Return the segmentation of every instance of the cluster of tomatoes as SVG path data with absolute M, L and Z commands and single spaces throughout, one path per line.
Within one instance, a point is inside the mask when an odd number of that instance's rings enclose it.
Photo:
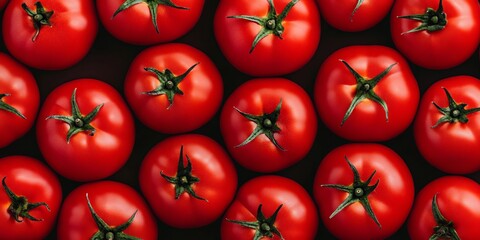
M 254 239 L 385 239 L 390 237 L 418 239 L 477 239 L 480 233 L 480 77 L 480 5 L 477 0 L 348 0 L 225 0 L 213 1 L 193 0 L 0 0 L 2 38 L 0 48 L 0 239 Z

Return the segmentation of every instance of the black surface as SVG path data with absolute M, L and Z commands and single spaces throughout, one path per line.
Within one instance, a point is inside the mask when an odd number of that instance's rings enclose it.
M 87 57 L 73 67 L 63 71 L 43 71 L 30 69 L 34 75 L 40 88 L 42 104 L 49 92 L 62 83 L 75 79 L 87 77 L 100 79 L 114 86 L 123 95 L 123 84 L 125 75 L 132 60 L 140 51 L 147 47 L 129 45 L 121 42 L 109 35 L 101 25 L 93 47 Z M 326 57 L 339 48 L 352 45 L 373 44 L 394 47 L 389 33 L 389 21 L 387 16 L 380 24 L 369 30 L 358 33 L 347 33 L 336 30 L 329 26 L 322 19 L 322 33 L 319 47 L 313 59 L 302 69 L 285 77 L 299 83 L 312 97 L 314 81 L 320 65 Z M 191 32 L 176 41 L 189 44 L 207 53 L 217 66 L 222 74 L 225 87 L 224 100 L 239 85 L 252 77 L 246 75 L 239 72 L 230 65 L 220 52 L 213 34 L 213 16 L 219 0 L 207 1 L 200 21 Z M 319 121 L 317 137 L 313 147 L 307 157 L 297 164 L 276 174 L 293 179 L 302 185 L 311 193 L 314 175 L 321 159 L 332 149 L 349 142 L 336 136 Z M 405 161 L 413 174 L 416 193 L 429 182 L 445 174 L 430 166 L 420 155 L 415 146 L 411 127 L 405 132 L 392 140 L 382 143 L 397 152 Z M 151 130 L 136 121 L 136 142 L 132 155 L 124 167 L 108 179 L 123 182 L 139 190 L 138 183 L 138 172 L 142 159 L 151 148 L 160 141 L 168 136 Z M 422 93 L 434 82 L 446 77 L 464 74 L 472 75 L 480 79 L 480 63 L 477 52 L 466 62 L 460 66 L 451 69 L 439 71 L 427 70 L 410 64 L 415 75 Z M 219 239 L 219 231 L 220 221 L 218 220 L 205 228 L 182 230 L 171 228 L 158 221 L 159 239 Z M 43 160 L 36 142 L 35 132 L 33 127 L 26 135 L 9 146 L 0 150 L 0 157 L 12 155 L 27 155 Z M 218 142 L 224 144 L 219 132 L 219 112 L 207 125 L 193 132 L 210 136 Z M 260 174 L 249 171 L 236 164 L 239 175 L 239 186 L 246 181 Z M 79 184 L 59 176 L 65 196 Z M 316 239 L 333 239 L 332 235 L 320 224 Z M 405 224 L 392 238 L 397 239 L 408 239 Z M 480 171 L 466 176 L 480 182 Z M 2 39 L 0 43 L 0 51 L 7 52 Z M 55 231 L 47 239 L 55 239 Z

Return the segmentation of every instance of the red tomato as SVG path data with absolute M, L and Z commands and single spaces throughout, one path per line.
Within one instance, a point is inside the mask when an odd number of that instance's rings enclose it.
M 168 138 L 156 145 L 146 156 L 141 166 L 139 182 L 143 193 L 159 219 L 169 225 L 179 228 L 191 228 L 203 226 L 211 223 L 220 217 L 233 199 L 237 185 L 237 173 L 228 155 L 219 144 L 207 137 L 201 135 L 188 134 Z
M 140 239 L 149 240 L 156 240 L 158 235 L 157 230 L 157 225 L 154 218 L 147 205 L 140 195 L 132 188 L 124 184 L 111 181 L 99 181 L 101 182 L 88 183 L 76 188 L 66 197 L 60 213 L 57 229 L 57 239 L 79 240 L 90 239 L 107 239 L 108 233 L 116 235 L 112 239 L 128 239 L 126 238 L 119 238 L 117 234 L 121 232 L 124 236 L 126 235 Z
M 148 48 L 139 54 L 134 60 L 129 69 L 125 82 L 124 89 L 126 98 L 139 120 L 150 128 L 163 133 L 179 133 L 195 130 L 209 121 L 217 111 L 221 104 L 223 93 L 223 84 L 221 76 L 213 62 L 202 52 L 188 45 L 176 43 L 172 43 Z
M 383 141 L 388 140 L 402 133 L 413 121 L 419 101 L 419 90 L 416 80 L 407 63 L 395 50 L 381 46 L 349 46 L 335 52 L 324 61 L 320 69 L 315 83 L 314 94 L 317 110 L 321 119 L 335 134 L 352 141 Z
M 7 146 L 25 134 L 32 126 L 36 117 L 39 104 L 39 90 L 36 82 L 29 70 L 14 60 L 6 54 L 0 53 L 0 132 L 2 133 L 2 137 L 0 137 L 0 148 Z
M 2 180 L 2 186 L 0 192 L 0 226 L 1 238 L 10 240 L 21 239 L 26 239 L 35 240 L 45 239 L 52 229 L 53 229 L 62 199 L 62 191 L 60 183 L 54 173 L 39 161 L 30 157 L 22 156 L 11 156 L 0 158 L 0 177 Z
M 414 125 L 414 133 L 416 144 L 420 152 L 427 161 L 437 168 L 445 172 L 453 174 L 463 174 L 472 173 L 480 170 L 480 112 L 480 98 L 480 83 L 479 79 L 469 76 L 456 76 L 440 80 L 435 83 L 427 89 L 422 98 L 417 116 Z
M 340 3 L 336 0 L 317 0 L 321 14 L 330 25 L 343 31 L 354 32 L 362 31 L 370 28 L 379 23 L 382 19 L 386 17 L 389 12 L 394 0 L 344 0 Z
M 0 11 L 4 9 L 7 4 L 9 0 L 0 0 Z
M 298 70 L 309 61 L 316 51 L 320 38 L 320 16 L 314 0 L 236 0 L 225 0 L 220 2 L 216 11 L 214 21 L 214 34 L 221 50 L 230 63 L 242 72 L 255 76 L 274 76 L 283 75 Z M 237 17 L 253 16 L 256 20 L 248 20 Z M 275 11 L 268 10 L 275 9 Z
M 134 142 L 134 123 L 127 106 L 117 91 L 106 83 L 93 79 L 78 79 L 61 85 L 52 91 L 45 101 L 40 112 L 36 128 L 38 145 L 47 163 L 58 173 L 67 178 L 77 181 L 90 181 L 108 177 L 122 167 L 127 160 L 132 150 Z
M 412 240 L 429 239 L 477 239 L 480 234 L 480 228 L 477 226 L 480 221 L 480 184 L 468 178 L 457 176 L 446 176 L 437 179 L 425 186 L 418 194 L 408 222 L 408 232 Z
M 431 69 L 446 69 L 459 65 L 469 58 L 476 50 L 480 42 L 480 6 L 478 0 L 397 0 L 392 10 L 390 27 L 393 40 L 397 48 L 401 52 L 411 61 L 419 66 Z M 424 20 L 410 19 L 405 16 L 423 15 Z
M 327 229 L 339 239 L 385 239 L 392 235 L 400 228 L 407 218 L 414 199 L 414 186 L 411 174 L 403 159 L 390 149 L 382 145 L 376 144 L 347 144 L 333 150 L 322 160 L 315 176 L 314 185 L 314 194 L 322 220 Z M 345 230 L 348 225 L 348 231 Z
M 115 38 L 128 43 L 139 45 L 149 45 L 162 42 L 172 41 L 182 36 L 192 29 L 199 19 L 203 10 L 204 0 L 191 0 L 151 1 L 102 0 L 98 0 L 96 3 L 100 19 L 106 30 L 112 34 Z
M 225 216 L 221 224 L 221 239 L 238 240 L 267 239 L 279 240 L 282 239 L 300 239 L 305 240 L 314 239 L 317 231 L 318 221 L 315 204 L 307 192 L 302 186 L 290 179 L 283 177 L 270 175 L 258 177 L 246 182 L 239 190 L 235 199 L 226 212 Z M 255 239 L 254 236 L 261 236 Z
M 31 67 L 48 70 L 53 70 L 64 69 L 74 65 L 82 59 L 90 49 L 94 41 L 97 31 L 98 25 L 95 13 L 93 2 L 89 0 L 71 0 L 67 1 L 47 0 L 11 0 L 6 9 L 3 18 L 3 37 L 7 48 L 12 55 L 20 61 Z
M 282 78 L 268 78 L 266 79 L 252 79 L 243 84 L 234 91 L 226 101 L 221 113 L 220 120 L 221 133 L 225 142 L 226 147 L 238 163 L 250 170 L 260 172 L 272 172 L 287 168 L 302 159 L 309 151 L 313 144 L 317 129 L 317 121 L 314 107 L 308 95 L 300 86 L 289 80 Z

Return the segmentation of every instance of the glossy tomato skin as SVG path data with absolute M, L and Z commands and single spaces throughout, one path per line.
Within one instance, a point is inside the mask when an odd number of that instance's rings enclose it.
M 314 54 L 318 46 L 320 39 L 320 15 L 314 0 L 302 0 L 295 4 L 287 15 L 283 22 L 284 30 L 282 35 L 282 39 L 272 34 L 269 35 L 260 41 L 251 53 L 250 52 L 253 40 L 261 29 L 261 27 L 255 23 L 240 19 L 227 18 L 228 16 L 243 15 L 248 15 L 262 17 L 266 16 L 269 8 L 267 0 L 228 0 L 224 1 L 220 1 L 214 17 L 214 32 L 216 39 L 221 51 L 232 65 L 242 72 L 254 76 L 269 77 L 283 75 L 297 70 L 304 66 L 311 58 Z M 274 0 L 273 3 L 279 15 L 290 1 L 290 0 Z
M 37 140 L 40 150 L 46 161 L 56 172 L 65 177 L 75 181 L 89 181 L 104 178 L 116 172 L 127 160 L 133 148 L 135 131 L 133 119 L 126 104 L 119 93 L 111 86 L 99 80 L 93 79 L 78 79 L 63 84 L 56 88 L 47 97 L 40 111 L 36 126 Z M 66 122 L 46 118 L 53 115 L 61 115 L 72 116 L 71 95 L 76 88 L 76 100 L 82 114 L 86 115 L 100 104 L 104 104 L 90 124 L 97 130 L 92 137 L 89 132 L 84 131 L 76 134 L 67 143 L 67 133 L 70 127 Z
M 3 134 L 0 138 L 0 148 L 7 146 L 25 134 L 32 126 L 35 120 L 39 105 L 40 97 L 38 86 L 33 76 L 28 69 L 4 53 L 0 53 L 0 94 L 11 94 L 8 96 L 4 96 L 1 100 L 9 105 L 13 107 L 25 117 L 25 119 L 11 112 L 0 109 L 0 130 Z
M 300 239 L 309 240 L 315 238 L 318 226 L 318 217 L 316 207 L 308 192 L 300 185 L 294 181 L 285 177 L 270 175 L 264 175 L 250 180 L 241 186 L 234 200 L 226 212 L 221 224 L 221 239 L 226 240 L 252 240 L 256 231 L 225 220 L 256 221 L 257 211 L 260 204 L 262 204 L 262 211 L 267 218 L 271 216 L 280 205 L 284 204 L 279 211 L 274 225 L 280 232 L 284 239 Z M 273 240 L 280 240 L 279 235 L 274 235 Z
M 58 239 L 63 239 L 78 240 L 89 239 L 99 230 L 88 208 L 86 194 L 89 199 L 95 212 L 110 226 L 117 226 L 124 223 L 136 212 L 135 218 L 131 224 L 124 232 L 125 234 L 147 240 L 153 240 L 157 239 L 158 232 L 155 219 L 148 206 L 139 194 L 132 188 L 122 183 L 111 181 L 99 181 L 82 185 L 73 190 L 65 199 L 60 212 L 57 230 L 57 235 Z
M 199 50 L 188 45 L 177 43 L 170 43 L 149 48 L 140 53 L 133 61 L 127 74 L 124 86 L 125 96 L 136 116 L 143 124 L 156 131 L 169 134 L 187 132 L 199 128 L 210 120 L 220 107 L 223 95 L 223 82 L 219 71 L 209 57 Z M 172 106 L 165 94 L 153 96 L 144 93 L 159 87 L 161 83 L 153 72 L 147 72 L 144 68 L 151 67 L 163 72 L 167 69 L 177 76 L 184 74 L 187 70 L 198 63 L 177 86 L 184 94 L 175 94 Z
M 393 49 L 381 46 L 349 46 L 336 51 L 325 60 L 318 73 L 314 88 L 314 97 L 317 110 L 321 119 L 327 127 L 340 137 L 353 141 L 384 141 L 393 138 L 406 130 L 413 120 L 416 112 L 420 96 L 418 84 L 407 63 L 400 54 Z M 380 98 L 384 100 L 388 108 L 388 121 L 384 108 L 378 103 L 369 99 L 362 100 L 354 109 L 343 125 L 341 123 L 356 93 L 357 84 L 354 76 L 340 59 L 346 62 L 364 78 L 371 79 L 377 76 L 390 66 L 396 63 L 384 78 L 380 80 L 373 90 Z
M 407 19 L 397 18 L 397 16 L 401 16 L 417 14 L 424 14 L 427 8 L 437 9 L 439 5 L 439 0 L 397 0 L 392 9 L 390 23 L 391 34 L 396 48 L 412 62 L 422 67 L 430 69 L 447 69 L 459 65 L 471 56 L 476 50 L 480 42 L 480 6 L 478 0 L 443 0 L 443 7 L 445 14 L 446 12 L 447 23 L 444 29 L 432 32 L 423 31 L 411 33 L 402 34 L 420 25 L 420 22 Z M 450 46 L 459 46 L 457 47 L 448 47 Z
M 411 240 L 427 239 L 434 234 L 434 228 L 437 224 L 432 213 L 432 200 L 437 194 L 437 204 L 442 215 L 448 220 L 453 222 L 453 225 L 460 239 L 474 239 L 478 238 L 480 231 L 478 224 L 480 221 L 480 209 L 477 207 L 480 206 L 480 185 L 476 182 L 468 178 L 459 176 L 446 176 L 437 179 L 426 185 L 418 194 L 410 216 L 408 222 L 408 230 Z
M 27 198 L 29 203 L 45 202 L 48 206 L 50 211 L 44 206 L 40 206 L 29 211 L 30 215 L 38 219 L 44 219 L 41 221 L 34 221 L 24 218 L 22 222 L 16 222 L 7 210 L 11 203 L 3 187 L 1 187 L 0 196 L 0 230 L 3 239 L 15 240 L 16 239 L 27 239 L 36 240 L 45 239 L 53 228 L 59 211 L 62 200 L 62 190 L 59 181 L 54 173 L 37 159 L 25 156 L 9 156 L 0 159 L 0 178 L 5 178 L 5 182 L 12 192 L 18 196 L 23 196 Z
M 126 0 L 98 0 L 96 3 L 99 17 L 105 29 L 116 38 L 127 43 L 138 45 L 150 45 L 174 40 L 182 36 L 192 29 L 198 21 L 202 12 L 204 4 L 204 0 L 171 0 L 175 4 L 189 9 L 178 9 L 161 5 L 157 6 L 157 21 L 159 33 L 157 33 L 151 19 L 149 8 L 147 4 L 142 2 L 124 10 L 113 17 L 115 12 Z
M 313 144 L 317 130 L 317 121 L 314 107 L 308 95 L 299 85 L 285 78 L 266 78 L 262 79 L 251 79 L 240 86 L 229 96 L 224 105 L 220 117 L 220 129 L 227 149 L 238 163 L 249 170 L 260 172 L 272 172 L 287 168 L 299 161 L 308 153 Z M 281 109 L 277 124 L 281 131 L 274 133 L 274 137 L 283 150 L 277 148 L 265 134 L 260 135 L 246 145 L 238 146 L 247 139 L 256 127 L 255 123 L 242 116 L 235 108 L 244 112 L 256 115 L 272 112 L 278 105 L 281 100 Z
M 366 30 L 374 26 L 387 16 L 393 4 L 394 0 L 364 0 L 363 2 L 353 15 L 352 14 L 357 4 L 358 0 L 345 0 L 340 4 L 335 0 L 317 0 L 318 5 L 322 16 L 329 24 L 338 29 L 349 32 L 356 32 Z
M 417 116 L 414 125 L 414 134 L 416 145 L 424 158 L 433 166 L 445 172 L 453 174 L 463 174 L 472 173 L 480 170 L 480 112 L 475 112 L 467 115 L 468 121 L 467 123 L 456 122 L 452 123 L 446 122 L 434 128 L 432 128 L 443 115 L 434 105 L 433 102 L 443 108 L 449 106 L 444 88 L 448 90 L 453 99 L 459 104 L 463 103 L 467 104 L 465 109 L 480 108 L 480 99 L 478 99 L 480 92 L 480 80 L 471 76 L 454 76 L 437 81 L 427 89 L 422 98 Z
M 194 134 L 187 134 L 167 138 L 152 148 L 142 162 L 139 181 L 143 193 L 158 218 L 167 224 L 177 228 L 192 228 L 204 226 L 213 222 L 221 216 L 234 197 L 237 186 L 237 174 L 232 161 L 228 155 L 218 143 L 206 136 Z M 181 147 L 183 146 L 183 160 L 186 167 L 187 163 L 186 155 L 190 158 L 192 169 L 191 175 L 198 178 L 199 182 L 194 183 L 192 187 L 195 194 L 206 200 L 198 199 L 185 191 L 175 200 L 175 185 L 169 182 L 161 176 L 161 173 L 172 177 L 176 176 Z
M 3 39 L 8 50 L 13 56 L 26 65 L 36 68 L 46 70 L 56 70 L 68 68 L 79 62 L 88 52 L 92 46 L 97 33 L 98 25 L 95 13 L 93 2 L 88 0 L 72 0 L 68 1 L 42 0 L 41 2 L 46 11 L 55 11 L 50 19 L 51 27 L 45 25 L 41 27 L 38 37 L 32 42 L 35 30 L 32 19 L 22 8 L 22 3 L 26 3 L 29 9 L 35 11 L 35 3 L 38 0 L 11 0 L 6 9 L 3 18 Z
M 414 198 L 414 185 L 411 174 L 403 159 L 392 150 L 380 144 L 359 144 L 346 144 L 335 149 L 325 156 L 321 162 L 316 173 L 313 187 L 315 200 L 319 208 L 320 216 L 326 228 L 339 239 L 384 239 L 394 234 L 406 220 L 412 206 Z M 330 219 L 328 218 L 334 211 L 347 197 L 347 193 L 333 188 L 321 187 L 322 184 L 339 184 L 348 186 L 353 183 L 353 173 L 346 161 L 345 156 L 356 167 L 362 181 L 366 181 L 369 176 L 376 170 L 369 186 L 380 180 L 377 188 L 367 196 L 373 211 L 381 225 L 381 229 L 369 216 L 360 202 L 356 202 L 348 206 Z

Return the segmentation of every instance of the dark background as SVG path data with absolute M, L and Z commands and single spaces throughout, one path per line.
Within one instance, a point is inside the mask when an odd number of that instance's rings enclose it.
M 64 82 L 79 78 L 94 78 L 102 80 L 112 85 L 122 94 L 124 78 L 131 62 L 138 53 L 147 47 L 128 45 L 114 38 L 100 25 L 99 32 L 90 53 L 78 64 L 68 69 L 60 71 L 43 71 L 30 68 L 39 85 L 42 104 L 49 92 Z M 316 75 L 323 60 L 337 49 L 352 45 L 382 45 L 394 48 L 389 31 L 389 17 L 370 30 L 357 33 L 347 33 L 331 28 L 323 19 L 320 44 L 316 54 L 305 67 L 285 77 L 299 84 L 313 97 L 313 88 Z M 219 0 L 207 0 L 200 20 L 193 30 L 183 37 L 175 41 L 185 43 L 204 51 L 216 64 L 223 77 L 225 90 L 224 101 L 235 88 L 252 77 L 239 72 L 231 66 L 221 53 L 213 35 L 213 17 Z M 299 163 L 285 170 L 275 173 L 292 179 L 305 187 L 309 193 L 312 193 L 313 178 L 320 161 L 331 149 L 349 142 L 336 136 L 320 121 L 316 140 L 309 154 Z M 405 161 L 409 167 L 414 179 L 416 193 L 429 182 L 439 177 L 446 175 L 428 164 L 421 156 L 415 146 L 411 127 L 394 139 L 382 143 L 397 152 Z M 153 146 L 168 136 L 152 131 L 136 120 L 136 141 L 133 152 L 127 164 L 109 179 L 125 183 L 139 190 L 138 181 L 138 172 L 142 159 Z M 458 75 L 472 75 L 480 79 L 480 64 L 477 51 L 468 61 L 455 68 L 439 71 L 427 70 L 410 64 L 415 75 L 422 93 L 434 82 L 443 78 Z M 206 227 L 195 229 L 174 229 L 158 221 L 159 239 L 219 239 L 220 219 Z M 0 150 L 0 157 L 12 155 L 28 155 L 44 161 L 36 143 L 35 131 L 33 127 L 26 135 L 9 146 Z M 193 132 L 210 136 L 218 142 L 223 144 L 219 129 L 219 112 L 208 124 Z M 260 174 L 249 171 L 236 164 L 239 175 L 239 185 Z M 79 184 L 59 176 L 65 196 Z M 334 239 L 320 222 L 317 239 Z M 405 225 L 391 238 L 400 239 L 408 239 L 408 234 Z M 466 176 L 480 182 L 480 171 Z M 7 52 L 2 38 L 0 45 L 0 51 Z M 54 230 L 48 239 L 55 239 L 55 230 Z M 460 46 L 445 46 L 451 48 Z

